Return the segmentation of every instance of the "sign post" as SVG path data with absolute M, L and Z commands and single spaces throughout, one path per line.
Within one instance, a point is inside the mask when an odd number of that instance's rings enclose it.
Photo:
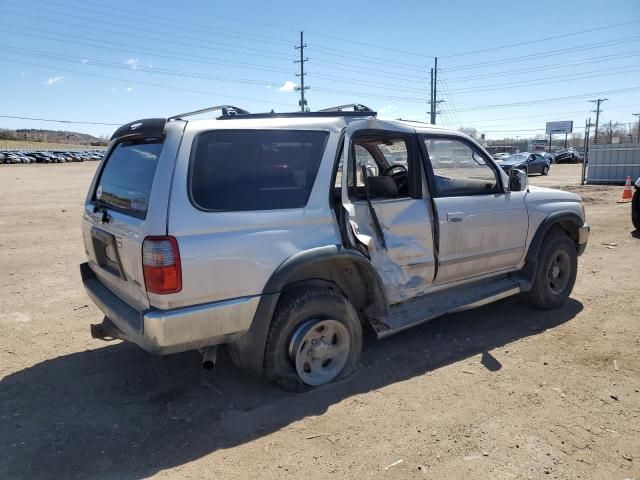
M 549 151 L 551 154 L 551 146 L 552 134 L 565 133 L 565 138 L 564 147 L 567 148 L 567 134 L 572 132 L 573 125 L 573 121 L 556 121 L 552 122 L 546 122 L 546 132 L 549 136 Z

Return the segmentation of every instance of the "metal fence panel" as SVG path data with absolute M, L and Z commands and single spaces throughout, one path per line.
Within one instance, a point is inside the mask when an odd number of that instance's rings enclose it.
M 631 177 L 633 182 L 640 177 L 640 144 L 608 144 L 606 145 L 593 145 L 589 147 L 586 182 L 589 184 L 624 184 L 627 176 Z

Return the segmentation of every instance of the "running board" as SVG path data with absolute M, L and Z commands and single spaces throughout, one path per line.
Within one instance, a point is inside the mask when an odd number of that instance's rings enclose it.
M 424 295 L 399 304 L 392 305 L 388 319 L 383 323 L 378 321 L 374 326 L 378 338 L 383 338 L 398 332 L 428 321 L 448 313 L 452 313 L 481 306 L 519 293 L 521 289 L 517 283 L 504 276 L 494 280 L 485 280 Z

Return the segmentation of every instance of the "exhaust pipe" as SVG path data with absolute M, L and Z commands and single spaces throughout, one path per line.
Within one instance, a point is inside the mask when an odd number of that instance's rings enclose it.
M 215 366 L 216 361 L 217 357 L 217 346 L 213 346 L 200 350 L 203 357 L 202 361 L 202 365 L 204 369 L 208 370 L 212 370 Z
M 101 324 L 91 324 L 90 329 L 92 338 L 107 341 L 117 340 L 118 339 L 123 340 L 127 340 L 125 334 L 114 324 L 105 316 Z

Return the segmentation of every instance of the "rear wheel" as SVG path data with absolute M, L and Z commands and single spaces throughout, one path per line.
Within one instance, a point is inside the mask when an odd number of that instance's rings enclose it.
M 343 295 L 331 289 L 313 287 L 294 291 L 288 294 L 279 302 L 267 337 L 264 361 L 264 371 L 266 376 L 286 390 L 299 392 L 309 388 L 323 385 L 348 375 L 354 370 L 359 359 L 362 345 L 362 328 L 356 311 Z
M 571 292 L 575 283 L 577 272 L 577 254 L 574 242 L 565 232 L 559 229 L 554 229 L 544 237 L 539 253 L 537 269 L 535 273 L 533 285 L 530 291 L 523 293 L 526 302 L 538 308 L 547 309 L 557 308 L 564 304 Z

